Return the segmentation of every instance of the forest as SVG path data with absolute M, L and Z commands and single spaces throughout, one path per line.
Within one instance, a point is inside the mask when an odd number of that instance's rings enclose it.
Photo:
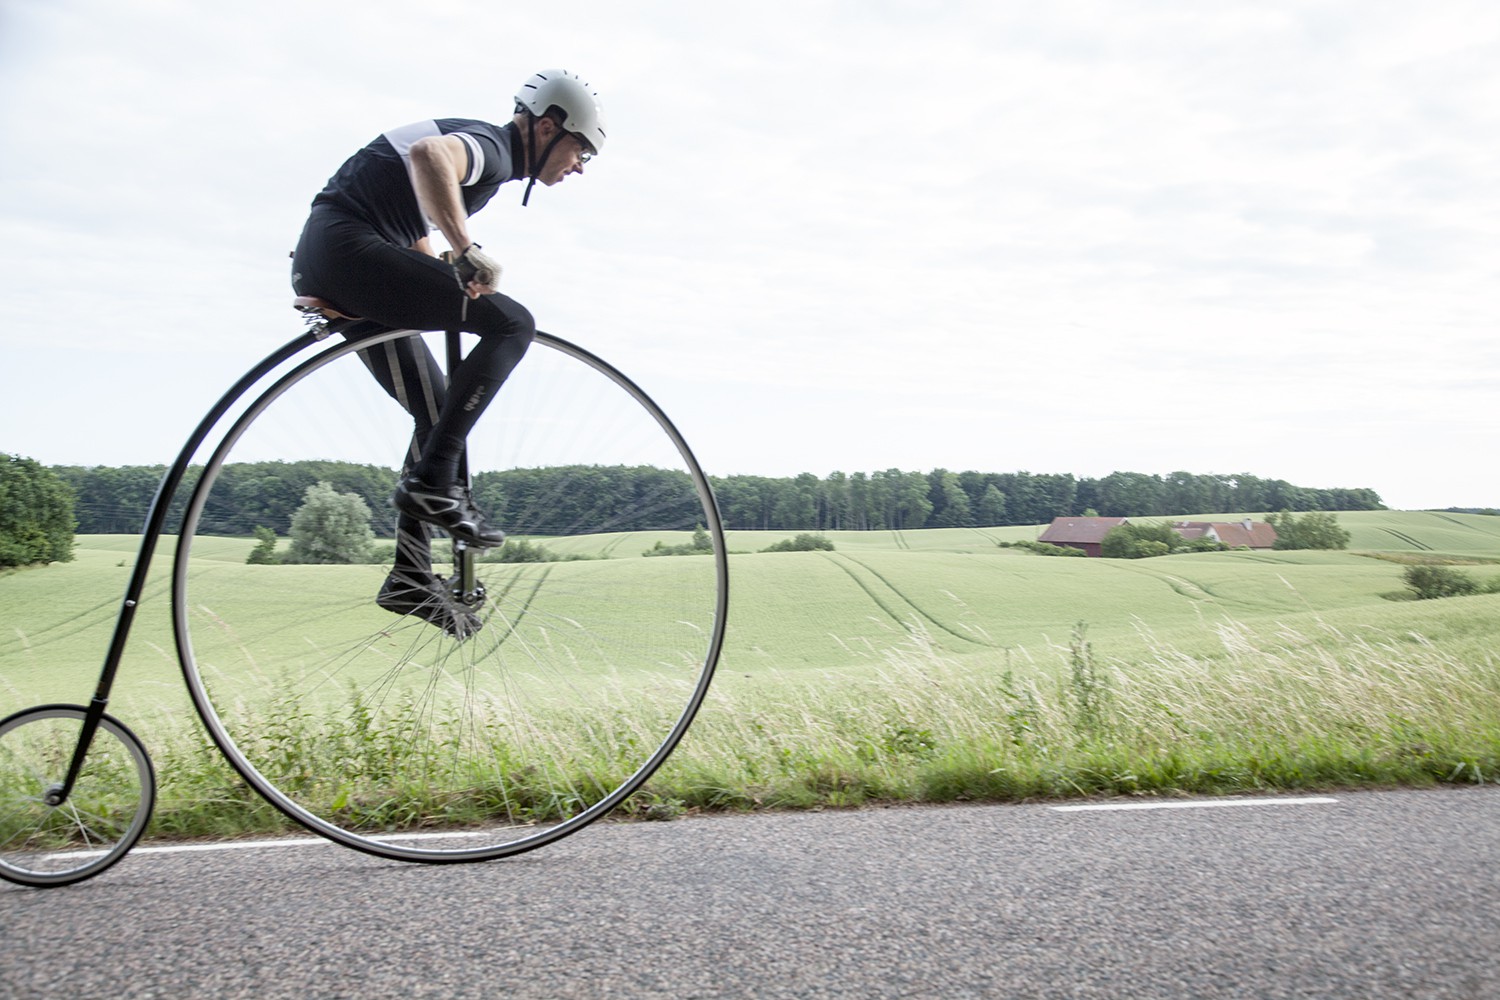
M 1310 488 L 1250 475 L 1115 472 L 1097 479 L 1066 474 L 954 472 L 940 468 L 925 472 L 890 470 L 777 477 L 734 475 L 710 479 L 726 526 L 731 529 L 813 531 L 1045 524 L 1057 516 L 1097 515 L 1139 517 L 1240 512 L 1378 510 L 1384 507 L 1378 494 L 1369 488 Z M 534 509 L 542 497 L 557 527 L 579 522 L 609 523 L 617 530 L 644 530 L 677 520 L 661 508 L 641 514 L 638 496 L 665 496 L 668 509 L 678 504 L 689 523 L 698 506 L 687 475 L 648 467 L 568 466 L 478 473 L 473 482 L 477 501 L 502 525 L 509 511 Z M 373 511 L 385 510 L 397 476 L 393 469 L 333 462 L 229 464 L 221 473 L 199 528 L 202 533 L 247 536 L 259 525 L 284 535 L 309 486 L 321 482 L 363 498 Z M 50 470 L 73 490 L 78 533 L 138 533 L 164 470 L 161 466 L 51 466 Z M 167 530 L 175 531 L 191 490 L 185 486 L 175 497 Z M 653 524 L 635 523 L 648 516 Z

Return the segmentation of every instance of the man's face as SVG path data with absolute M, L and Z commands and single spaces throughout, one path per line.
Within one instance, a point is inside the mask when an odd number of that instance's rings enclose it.
M 584 141 L 574 134 L 566 132 L 553 148 L 547 159 L 538 172 L 538 180 L 546 186 L 551 186 L 560 182 L 570 173 L 582 173 L 584 164 L 588 158 L 588 150 Z M 545 140 L 539 139 L 545 149 L 545 144 L 551 142 L 550 134 Z

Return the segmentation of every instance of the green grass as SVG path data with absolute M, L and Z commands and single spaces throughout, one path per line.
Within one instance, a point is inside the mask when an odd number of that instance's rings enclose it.
M 1036 537 L 1037 527 L 828 534 L 834 552 L 760 553 L 791 532 L 730 532 L 733 590 L 729 633 L 714 689 L 685 743 L 628 809 L 669 816 L 684 809 L 801 807 L 881 801 L 1008 800 L 1086 794 L 1170 794 L 1495 780 L 1500 771 L 1500 595 L 1399 602 L 1402 566 L 1368 554 L 1479 562 L 1500 557 L 1500 518 L 1411 512 L 1341 513 L 1358 552 L 1221 552 L 1126 562 L 1036 557 L 994 542 Z M 76 562 L 0 575 L 0 714 L 43 701 L 88 700 L 138 545 L 134 536 L 81 537 Z M 172 834 L 233 833 L 280 828 L 281 819 L 248 795 L 206 742 L 181 691 L 166 604 L 167 543 L 154 568 L 111 707 L 152 749 L 163 783 L 155 830 Z M 371 594 L 379 576 L 371 567 L 248 567 L 251 539 L 201 539 L 194 546 L 204 572 L 256 597 L 265 616 L 287 615 L 286 597 L 332 586 Z M 639 558 L 658 541 L 680 545 L 687 534 L 637 533 L 570 540 L 555 548 L 605 561 L 552 564 L 556 573 L 622 573 L 623 586 L 642 585 L 678 560 Z M 626 687 L 600 712 L 598 744 L 571 748 L 580 782 L 610 783 L 629 763 L 610 741 L 633 724 L 674 710 Z M 532 795 L 503 765 L 477 780 L 473 802 L 406 800 L 410 823 L 464 822 L 484 809 L 485 786 L 501 787 L 512 803 Z M 266 736 L 305 749 L 324 720 L 268 710 Z M 1462 567 L 1482 581 L 1500 574 L 1500 567 Z M 1087 652 L 1074 630 L 1086 621 Z

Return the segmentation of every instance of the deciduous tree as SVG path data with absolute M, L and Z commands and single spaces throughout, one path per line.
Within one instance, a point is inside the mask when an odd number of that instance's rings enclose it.
M 1310 512 L 1297 519 L 1290 511 L 1284 510 L 1279 513 L 1268 516 L 1267 521 L 1277 531 L 1276 549 L 1317 549 L 1330 550 L 1347 548 L 1351 537 L 1349 532 L 1338 525 L 1336 514 L 1318 511 Z
M 368 561 L 372 555 L 374 534 L 370 526 L 371 511 L 363 499 L 352 493 L 338 493 L 328 482 L 320 482 L 306 489 L 303 503 L 293 516 L 291 527 L 292 542 L 286 561 L 298 563 L 358 563 Z
M 73 493 L 58 476 L 32 459 L 13 455 L 0 455 L 0 567 L 71 561 L 74 541 Z

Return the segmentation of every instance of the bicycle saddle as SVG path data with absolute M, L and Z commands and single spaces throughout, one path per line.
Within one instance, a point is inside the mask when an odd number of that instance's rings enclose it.
M 344 313 L 331 303 L 321 298 L 314 296 L 299 295 L 294 298 L 293 304 L 296 309 L 305 313 L 316 312 L 331 320 L 336 319 L 344 319 L 357 321 L 363 318 Z

